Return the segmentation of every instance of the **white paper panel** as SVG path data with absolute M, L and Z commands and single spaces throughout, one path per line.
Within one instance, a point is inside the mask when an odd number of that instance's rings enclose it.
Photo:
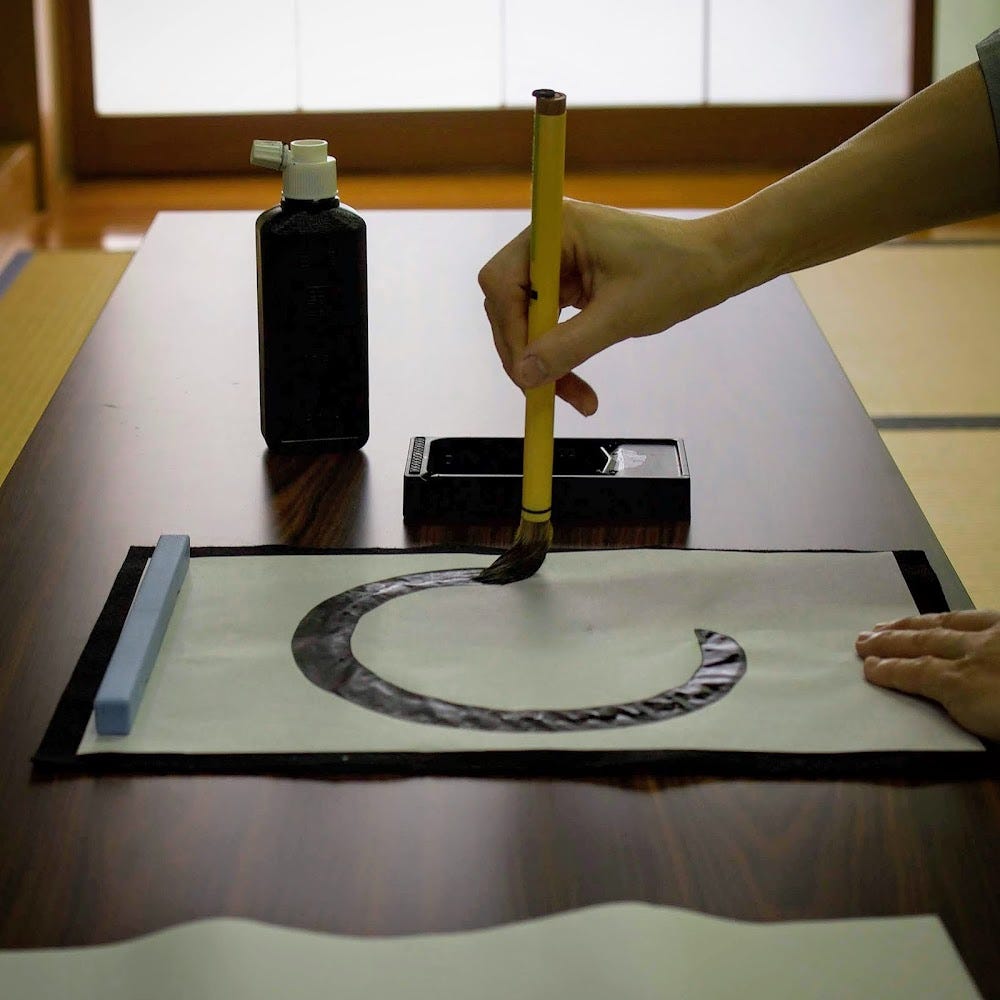
M 97 112 L 106 115 L 275 111 L 296 109 L 296 68 L 294 0 L 159 0 L 152 2 L 129 0 L 91 0 L 95 99 Z
M 500 104 L 501 4 L 495 0 L 368 0 L 362 3 L 322 0 L 298 0 L 301 79 L 300 98 L 302 110 L 412 109 L 496 107 Z
M 704 0 L 616 0 L 612 3 L 582 0 L 505 0 L 506 20 L 505 104 L 515 106 L 532 104 L 531 91 L 545 86 L 567 92 L 570 107 L 628 105 L 693 105 L 703 102 L 703 76 Z
M 436 1000 L 461 997 L 482 1000 L 608 1000 L 645 1000 L 652 997 L 719 1000 L 741 997 L 775 1000 L 944 1000 L 976 1000 L 978 993 L 937 916 L 772 923 L 732 921 L 671 908 L 622 902 L 472 932 L 381 938 L 359 938 L 288 929 L 245 920 L 218 919 L 193 922 L 125 942 L 102 946 L 0 953 L 0 980 L 5 1000 L 96 998 L 103 1000 L 331 1000 Z
M 711 0 L 709 23 L 709 102 L 725 104 L 770 103 L 776 104 L 897 101 L 909 95 L 912 39 L 912 0 Z
M 934 5 L 933 78 L 937 80 L 977 60 L 976 43 L 983 39 L 1000 26 L 1000 0 L 936 0 Z
M 353 654 L 368 668 L 408 690 L 483 706 L 572 709 L 645 698 L 687 681 L 701 661 L 695 627 L 731 635 L 746 651 L 747 673 L 719 702 L 677 718 L 625 728 L 578 732 L 489 732 L 402 721 L 348 702 L 307 681 L 295 662 L 289 644 L 302 617 L 318 603 L 361 584 L 414 572 L 489 564 L 489 556 L 426 554 L 194 558 L 130 736 L 97 737 L 92 719 L 78 752 L 325 752 L 550 749 L 707 749 L 773 752 L 836 752 L 904 749 L 981 750 L 983 746 L 930 703 L 866 684 L 852 644 L 859 630 L 915 611 L 892 554 L 803 554 L 629 550 L 608 552 L 550 554 L 534 578 L 505 587 L 438 588 L 395 599 L 361 617 L 352 639 Z

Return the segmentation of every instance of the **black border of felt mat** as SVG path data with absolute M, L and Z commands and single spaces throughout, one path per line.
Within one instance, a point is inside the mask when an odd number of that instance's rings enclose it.
M 153 547 L 130 548 L 32 762 L 38 769 L 87 773 L 151 774 L 376 775 L 596 776 L 622 772 L 651 771 L 674 775 L 815 778 L 852 777 L 973 778 L 1000 772 L 1000 746 L 984 743 L 985 751 L 867 751 L 840 753 L 786 753 L 747 751 L 661 750 L 640 751 L 544 750 L 330 753 L 101 753 L 77 755 L 76 751 L 90 718 L 95 697 Z M 200 547 L 191 549 L 191 557 L 259 555 L 498 554 L 496 549 L 433 546 L 417 549 L 321 549 L 271 545 L 248 547 Z M 923 551 L 901 550 L 893 553 L 919 613 L 949 610 L 940 584 Z

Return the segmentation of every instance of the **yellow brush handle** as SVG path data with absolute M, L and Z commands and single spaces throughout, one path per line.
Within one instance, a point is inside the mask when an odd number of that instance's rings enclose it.
M 550 91 L 536 91 L 532 164 L 532 195 L 529 281 L 531 288 L 528 313 L 528 343 L 557 324 L 559 312 L 559 285 L 561 256 L 562 210 L 565 152 L 565 95 Z M 551 516 L 554 431 L 554 384 L 547 385 L 526 391 L 524 455 L 522 501 L 522 520 L 546 522 Z

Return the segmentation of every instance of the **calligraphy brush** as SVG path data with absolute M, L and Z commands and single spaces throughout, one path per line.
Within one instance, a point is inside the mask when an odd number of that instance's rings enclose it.
M 559 317 L 563 183 L 564 179 L 566 94 L 546 89 L 532 92 L 536 100 L 533 132 L 528 319 L 528 343 L 555 326 Z M 478 576 L 479 581 L 488 584 L 506 584 L 531 577 L 542 565 L 552 541 L 551 513 L 554 436 L 554 383 L 526 390 L 521 521 L 513 545 Z

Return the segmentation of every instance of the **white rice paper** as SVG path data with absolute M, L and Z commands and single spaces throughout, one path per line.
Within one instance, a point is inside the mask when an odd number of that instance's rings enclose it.
M 485 732 L 403 721 L 355 705 L 314 685 L 298 670 L 290 641 L 303 615 L 322 601 L 363 583 L 416 572 L 489 564 L 491 557 L 459 554 L 393 554 L 194 557 L 130 736 L 100 737 L 91 720 L 77 752 L 163 753 L 402 752 L 509 750 L 642 750 L 681 749 L 807 753 L 908 750 L 982 750 L 982 743 L 956 726 L 937 705 L 866 684 L 852 644 L 860 629 L 916 611 L 892 553 L 753 553 L 638 549 L 550 554 L 535 577 L 504 587 L 469 586 L 431 589 L 392 600 L 360 618 L 352 641 L 354 654 L 366 667 L 403 688 L 457 702 L 500 708 L 578 708 L 643 699 L 688 680 L 702 659 L 693 629 L 707 628 L 733 637 L 747 652 L 747 673 L 718 703 L 680 717 L 616 730 L 547 733 Z
M 190 923 L 113 945 L 0 953 L 0 982 L 5 1000 L 51 997 L 110 1000 L 274 1000 L 376 1000 L 439 1000 L 443 997 L 475 997 L 479 1000 L 536 1000 L 572 997 L 576 1000 L 645 1000 L 652 997 L 723 1000 L 744 996 L 772 1000 L 842 1000 L 846 997 L 885 1000 L 972 1000 L 980 996 L 937 917 L 927 916 L 777 923 L 739 922 L 646 904 L 615 903 L 479 931 L 393 938 L 356 938 L 281 928 L 245 920 L 217 919 Z

